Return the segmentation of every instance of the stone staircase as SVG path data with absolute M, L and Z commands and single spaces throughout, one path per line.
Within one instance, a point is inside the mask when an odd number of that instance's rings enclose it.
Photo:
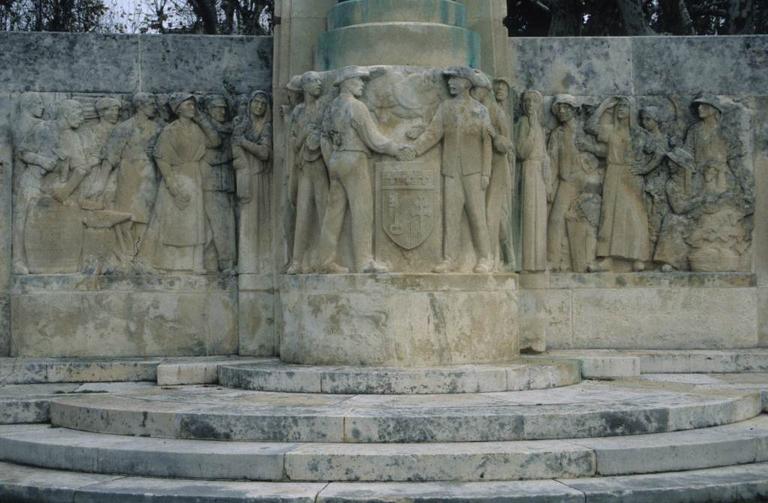
M 0 423 L 0 439 L 0 502 L 234 502 L 255 501 L 359 502 L 656 501 L 768 501 L 768 416 L 763 414 L 762 389 L 768 389 L 768 375 L 760 372 L 739 373 L 733 358 L 723 358 L 725 374 L 648 374 L 633 378 L 580 381 L 576 364 L 557 354 L 541 360 L 525 360 L 506 366 L 471 366 L 413 370 L 391 369 L 314 368 L 286 365 L 274 360 L 204 359 L 101 364 L 92 361 L 64 362 L 0 360 Z M 124 381 L 83 384 L 55 382 L 89 374 L 85 369 L 102 369 L 91 373 L 92 379 Z M 162 375 L 193 381 L 169 387 L 148 380 Z M 758 350 L 748 361 L 750 370 L 762 370 Z M 23 414 L 26 398 L 37 403 L 34 414 Z M 218 383 L 199 384 L 210 379 L 211 367 L 218 369 Z M 670 363 L 681 355 L 668 353 Z M 16 373 L 3 372 L 12 364 Z

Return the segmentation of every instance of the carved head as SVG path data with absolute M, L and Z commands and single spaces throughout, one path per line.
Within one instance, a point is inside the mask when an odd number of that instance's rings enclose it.
M 535 90 L 528 90 L 523 93 L 522 98 L 522 108 L 525 115 L 531 115 L 538 112 L 540 108 L 543 101 L 543 97 L 541 93 Z
M 31 92 L 22 94 L 20 101 L 20 110 L 36 118 L 42 118 L 44 113 L 44 106 L 42 98 L 39 93 Z
M 322 84 L 322 80 L 319 73 L 312 71 L 310 71 L 303 74 L 301 78 L 301 89 L 306 93 L 314 97 L 318 97 L 321 96 L 323 89 Z
M 627 99 L 623 97 L 616 98 L 617 99 L 614 111 L 616 119 L 620 120 L 625 121 L 629 120 L 631 112 L 631 107 L 630 103 Z
M 133 104 L 138 113 L 139 113 L 150 119 L 156 117 L 158 112 L 157 107 L 156 96 L 146 93 L 138 93 L 133 96 Z
M 714 116 L 717 117 L 722 113 L 722 106 L 720 100 L 716 97 L 713 96 L 699 95 L 693 101 L 691 106 L 695 113 L 699 118 L 704 119 Z
M 479 70 L 475 69 L 472 74 L 472 95 L 479 101 L 485 103 L 488 98 L 490 98 L 492 91 L 492 85 L 491 81 L 484 73 Z
M 496 78 L 493 83 L 493 87 L 495 95 L 497 102 L 501 103 L 506 102 L 509 96 L 511 86 L 507 80 L 502 78 Z
M 578 105 L 576 98 L 567 94 L 562 94 L 556 96 L 552 104 L 552 112 L 561 124 L 568 122 L 574 118 Z
M 179 93 L 172 95 L 169 101 L 171 109 L 177 116 L 192 119 L 196 114 L 196 108 L 197 102 L 194 95 L 187 93 Z
M 228 109 L 228 105 L 226 99 L 220 95 L 208 95 L 205 100 L 206 106 L 206 110 L 209 116 L 215 121 L 221 123 L 227 121 Z
M 661 112 L 657 107 L 649 106 L 641 109 L 640 114 L 640 118 L 641 126 L 645 129 L 649 131 L 657 131 L 659 128 L 659 124 L 661 121 Z
M 79 128 L 84 123 L 84 117 L 81 104 L 77 100 L 66 99 L 59 104 L 58 115 L 59 120 L 64 121 L 70 128 L 75 129 Z
M 363 93 L 365 85 L 363 79 L 370 78 L 370 72 L 368 69 L 355 66 L 350 66 L 342 69 L 333 85 L 339 86 L 341 91 L 350 93 L 356 97 L 361 97 Z
M 100 119 L 112 124 L 116 124 L 119 119 L 121 103 L 119 100 L 113 98 L 105 97 L 97 100 L 95 106 Z
M 253 116 L 258 117 L 263 117 L 267 113 L 269 102 L 269 97 L 267 93 L 259 90 L 253 93 L 249 102 L 249 111 Z

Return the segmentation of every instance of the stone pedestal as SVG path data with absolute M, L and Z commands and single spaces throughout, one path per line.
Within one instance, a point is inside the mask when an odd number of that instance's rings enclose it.
M 281 341 L 281 358 L 284 362 L 321 365 L 358 365 L 410 367 L 475 363 L 494 363 L 510 361 L 516 358 L 519 351 L 517 315 L 517 277 L 509 274 L 479 275 L 392 274 L 388 275 L 322 275 L 282 276 L 281 283 L 283 330 Z
M 193 356 L 237 353 L 238 346 L 236 285 L 234 277 L 180 275 L 176 276 L 131 276 L 36 275 L 15 277 L 11 293 L 12 327 L 11 356 L 81 357 L 176 356 Z

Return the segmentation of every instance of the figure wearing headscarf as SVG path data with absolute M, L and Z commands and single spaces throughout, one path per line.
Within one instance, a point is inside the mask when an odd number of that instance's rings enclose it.
M 629 99 L 622 97 L 606 99 L 598 108 L 590 119 L 587 129 L 597 135 L 598 141 L 605 144 L 607 148 L 606 157 L 607 165 L 603 188 L 603 202 L 597 252 L 598 256 L 607 259 L 615 258 L 632 261 L 632 270 L 641 271 L 651 256 L 648 218 L 644 201 L 644 181 L 642 175 L 636 173 L 633 144 L 633 138 L 637 133 L 632 120 L 633 111 Z
M 240 203 L 239 250 L 238 268 L 240 273 L 262 273 L 270 270 L 272 237 L 271 221 L 272 201 L 272 167 L 270 162 L 272 154 L 272 127 L 269 95 L 263 91 L 256 91 L 250 97 L 245 116 L 237 118 L 232 140 L 233 160 L 236 176 L 237 197 Z
M 522 97 L 523 115 L 517 125 L 517 154 L 522 163 L 522 270 L 530 272 L 547 270 L 547 213 L 548 191 L 551 186 L 550 160 L 547 151 L 545 134 L 540 122 L 539 114 L 543 97 L 538 91 L 526 91 Z
M 206 149 L 216 147 L 221 141 L 217 133 L 202 117 L 197 110 L 195 97 L 190 94 L 177 94 L 172 97 L 170 103 L 172 110 L 178 118 L 163 129 L 157 141 L 154 157 L 162 177 L 156 202 L 154 219 L 151 227 L 153 240 L 147 245 L 155 247 L 150 253 L 153 264 L 159 269 L 169 271 L 191 271 L 201 274 L 205 273 L 203 261 L 204 247 L 206 241 L 202 175 L 205 170 Z

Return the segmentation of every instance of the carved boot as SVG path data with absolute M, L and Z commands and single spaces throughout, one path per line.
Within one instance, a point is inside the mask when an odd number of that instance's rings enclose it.
M 389 267 L 385 264 L 377 261 L 373 259 L 370 259 L 363 268 L 362 272 L 367 273 L 385 273 L 389 272 Z
M 474 269 L 475 273 L 485 274 L 493 272 L 493 263 L 491 259 L 487 258 L 481 258 L 478 262 Z
M 446 259 L 436 266 L 432 271 L 439 274 L 451 272 L 455 271 L 456 267 L 455 263 L 450 259 Z
M 320 266 L 318 269 L 320 273 L 325 274 L 345 274 L 349 273 L 349 269 L 345 267 L 341 266 L 334 262 L 330 262 Z

